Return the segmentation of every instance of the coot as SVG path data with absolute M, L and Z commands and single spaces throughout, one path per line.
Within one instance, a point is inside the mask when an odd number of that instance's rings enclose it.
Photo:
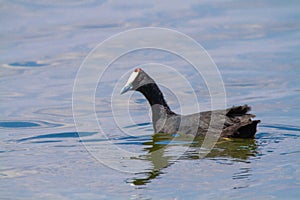
M 207 111 L 188 115 L 181 115 L 172 111 L 165 100 L 161 91 L 153 79 L 139 67 L 133 71 L 124 87 L 122 88 L 121 93 L 122 94 L 130 90 L 138 91 L 142 93 L 151 105 L 153 126 L 155 133 L 162 133 L 173 134 L 177 133 L 192 134 L 196 136 L 205 136 L 209 132 L 221 133 L 217 129 L 219 127 L 211 127 L 211 120 L 217 120 L 224 123 L 222 127 L 221 137 L 248 138 L 254 138 L 256 131 L 257 125 L 261 120 L 252 120 L 255 115 L 247 113 L 252 109 L 247 105 L 237 106 L 224 110 Z

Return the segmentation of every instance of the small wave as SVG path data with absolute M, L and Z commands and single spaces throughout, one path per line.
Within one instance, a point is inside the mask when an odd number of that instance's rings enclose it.
M 26 61 L 24 62 L 18 62 L 10 63 L 6 66 L 11 67 L 43 67 L 49 65 L 45 63 L 41 63 L 36 61 Z
M 14 129 L 17 128 L 32 128 L 55 127 L 59 127 L 64 125 L 60 124 L 44 121 L 0 121 L 0 128 L 10 128 Z
M 290 125 L 276 124 L 262 124 L 261 127 L 272 128 L 280 130 L 293 131 L 300 131 L 300 127 Z
M 143 127 L 148 126 L 152 124 L 151 122 L 146 122 L 144 123 L 139 123 L 132 125 L 125 126 L 124 128 L 128 128 L 139 127 Z
M 51 139 L 68 138 L 79 138 L 79 136 L 82 137 L 90 136 L 95 134 L 98 132 L 79 132 L 81 133 L 75 132 L 63 132 L 59 133 L 55 133 L 39 135 L 30 137 L 24 138 L 17 140 L 17 142 L 31 141 L 35 141 L 33 142 L 38 143 L 34 140 L 46 139 Z M 48 143 L 49 140 L 47 140 Z

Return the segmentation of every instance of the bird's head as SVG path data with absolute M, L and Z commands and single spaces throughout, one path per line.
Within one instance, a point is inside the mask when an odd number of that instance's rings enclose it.
M 128 91 L 133 90 L 137 91 L 143 86 L 152 83 L 154 83 L 153 79 L 140 68 L 136 68 L 131 74 L 127 82 L 123 88 L 122 88 L 120 93 L 123 94 L 127 92 Z

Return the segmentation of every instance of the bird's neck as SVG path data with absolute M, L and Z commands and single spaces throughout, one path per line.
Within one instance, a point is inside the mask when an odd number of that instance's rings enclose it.
M 170 108 L 165 100 L 163 95 L 156 83 L 151 83 L 144 85 L 137 89 L 137 91 L 141 92 L 145 97 L 148 101 L 151 106 L 152 111 L 152 115 L 153 121 L 155 121 L 163 116 L 176 115 Z

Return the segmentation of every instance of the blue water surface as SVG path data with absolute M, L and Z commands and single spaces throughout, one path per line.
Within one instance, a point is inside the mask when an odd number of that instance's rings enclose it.
M 0 132 L 0 199 L 277 199 L 298 199 L 300 195 L 300 81 L 300 1 L 210 1 L 134 2 L 82 0 L 70 1 L 12 1 L 1 1 L 0 10 L 0 89 Z M 147 63 L 161 63 L 173 67 L 189 79 L 200 103 L 200 110 L 210 109 L 209 95 L 203 80 L 198 80 L 189 64 L 178 57 L 166 52 L 150 50 L 132 52 L 114 61 L 104 75 L 101 83 L 95 88 L 95 112 L 105 137 L 94 126 L 84 132 L 77 131 L 73 118 L 72 105 L 73 84 L 80 66 L 89 52 L 101 42 L 119 32 L 142 27 L 161 27 L 177 30 L 193 38 L 205 48 L 218 67 L 225 85 L 227 106 L 248 104 L 261 122 L 255 139 L 245 140 L 220 140 L 204 159 L 198 155 L 201 150 L 201 141 L 192 142 L 187 138 L 179 136 L 154 135 L 147 101 L 139 94 L 111 98 L 114 87 L 119 80 L 126 82 L 119 76 L 123 70 Z M 162 86 L 167 101 L 176 112 L 192 109 L 189 98 L 192 93 L 175 80 L 172 85 L 178 90 L 172 91 Z M 107 144 L 112 144 L 123 150 L 141 156 L 123 156 L 109 153 Z M 123 115 L 112 115 L 112 100 L 119 110 L 129 112 L 132 118 L 128 121 Z M 161 70 L 155 81 L 173 80 L 171 75 Z M 180 106 L 176 95 L 183 95 L 186 99 Z M 105 161 L 97 159 L 95 152 L 102 153 Z M 114 117 L 118 117 L 123 124 L 116 124 Z M 120 165 L 122 170 L 114 169 L 113 165 Z M 88 97 L 82 95 L 82 102 Z M 135 173 L 124 172 L 129 169 Z

